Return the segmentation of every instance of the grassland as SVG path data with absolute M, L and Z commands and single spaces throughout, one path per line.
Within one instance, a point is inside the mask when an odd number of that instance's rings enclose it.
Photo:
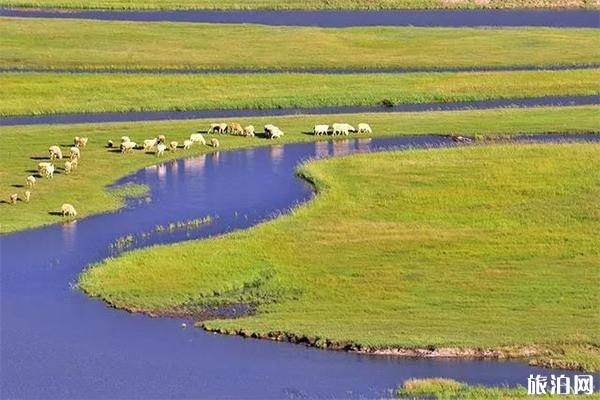
M 2 216 L 0 232 L 7 232 L 57 222 L 62 218 L 47 214 L 58 209 L 63 202 L 70 202 L 74 204 L 81 216 L 117 209 L 122 205 L 122 200 L 104 188 L 117 178 L 142 167 L 156 163 L 158 159 L 140 152 L 125 156 L 107 151 L 103 146 L 108 139 L 116 140 L 123 135 L 128 135 L 137 142 L 165 133 L 167 137 L 181 142 L 193 132 L 208 126 L 207 120 L 153 122 L 5 127 L 0 128 L 0 136 L 3 144 L 0 150 L 0 198 L 7 200 L 11 193 L 21 193 L 26 189 L 14 186 L 22 185 L 26 176 L 35 169 L 40 157 L 46 157 L 48 146 L 54 144 L 63 145 L 65 152 L 75 136 L 86 136 L 90 138 L 90 143 L 85 150 L 78 170 L 67 177 L 59 172 L 51 182 L 40 180 L 33 192 L 30 204 L 20 203 L 15 206 L 0 204 Z M 597 118 L 600 108 L 596 106 L 578 107 L 490 110 L 478 111 L 415 113 L 383 113 L 354 115 L 304 116 L 248 118 L 239 121 L 260 127 L 267 123 L 277 123 L 286 133 L 281 142 L 313 141 L 316 137 L 302 133 L 311 130 L 315 123 L 334 121 L 347 121 L 355 124 L 362 121 L 369 122 L 374 130 L 374 136 L 382 136 L 437 133 L 470 135 L 479 134 L 505 134 L 559 132 L 573 133 L 582 132 L 600 132 L 600 125 Z M 232 149 L 273 143 L 262 138 L 221 137 L 221 149 Z M 166 155 L 165 159 L 210 151 L 211 148 L 198 146 L 189 151 Z
M 232 302 L 259 303 L 259 313 L 238 319 L 205 321 L 206 329 L 274 338 L 288 332 L 325 348 L 330 343 L 351 343 L 368 349 L 449 347 L 454 348 L 523 348 L 535 356 L 553 354 L 553 365 L 600 370 L 600 316 L 597 312 L 600 252 L 594 236 L 600 229 L 600 209 L 596 200 L 600 194 L 600 144 L 567 144 L 563 145 L 511 145 L 360 155 L 307 164 L 300 172 L 314 182 L 320 193 L 316 200 L 283 218 L 223 237 L 134 251 L 96 265 L 81 276 L 80 286 L 88 295 L 99 296 L 117 307 L 160 313 Z
M 396 392 L 396 397 L 402 399 L 411 399 L 420 398 L 444 400 L 456 399 L 473 400 L 512 400 L 532 398 L 532 396 L 527 394 L 527 389 L 523 387 L 514 388 L 473 386 L 448 379 L 436 378 L 430 379 L 412 379 L 405 382 Z M 534 396 L 541 399 L 555 398 L 568 399 L 572 400 L 581 398 L 581 395 L 554 395 L 549 394 Z M 585 399 L 592 399 L 596 400 L 600 399 L 600 393 L 597 392 L 592 395 L 586 395 Z
M 0 35 L 2 42 L 0 49 L 0 68 L 149 69 L 207 69 L 240 68 L 252 69 L 329 68 L 339 69 L 396 68 L 498 67 L 532 65 L 575 65 L 600 63 L 600 38 L 595 29 L 512 28 L 508 29 L 478 28 L 425 28 L 403 27 L 342 28 L 286 27 L 272 27 L 257 25 L 236 25 L 181 23 L 151 23 L 55 19 L 0 18 Z
M 94 0 L 90 1 L 74 0 L 0 0 L 0 6 L 13 7 L 86 9 L 131 9 L 135 10 L 172 9 L 181 10 L 204 9 L 239 10 L 258 9 L 273 9 L 280 10 L 299 9 L 303 10 L 338 9 L 365 10 L 400 9 L 475 8 L 510 9 L 517 8 L 551 8 L 594 9 L 598 8 L 597 2 L 590 0 L 458 0 L 335 0 L 331 1 L 317 0 L 222 0 L 218 1 L 212 0 L 155 0 L 142 2 L 134 0 Z
M 292 107 L 353 106 L 373 106 L 385 101 L 396 104 L 409 103 L 447 102 L 536 97 L 559 95 L 600 95 L 600 68 L 595 70 L 455 73 L 374 74 L 358 75 L 275 74 L 245 75 L 229 75 L 67 74 L 12 73 L 0 74 L 0 95 L 4 100 L 0 106 L 0 115 L 19 115 L 90 112 L 167 111 L 210 109 L 256 109 Z

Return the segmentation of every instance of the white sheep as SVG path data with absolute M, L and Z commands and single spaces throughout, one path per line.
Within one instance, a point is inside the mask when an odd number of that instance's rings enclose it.
M 62 152 L 59 146 L 54 145 L 49 147 L 49 151 L 50 159 L 52 160 L 57 159 L 55 158 L 62 159 L 63 157 Z
M 15 193 L 10 195 L 10 203 L 12 204 L 16 204 L 18 199 L 18 194 Z
M 112 140 L 108 140 L 106 147 L 111 148 L 115 147 L 114 146 L 114 142 Z
M 33 175 L 29 175 L 26 179 L 26 185 L 27 187 L 31 187 L 35 186 L 36 180 L 36 179 Z
M 320 125 L 315 125 L 314 128 L 313 133 L 314 131 L 314 135 L 328 135 L 329 125 L 320 124 L 322 125 Z
M 27 190 L 24 193 L 24 198 L 25 202 L 29 202 L 30 200 L 31 195 L 31 191 Z
M 195 134 L 191 134 L 189 140 L 193 142 L 197 142 L 203 145 L 206 145 L 206 141 L 202 134 L 197 133 Z
M 55 166 L 52 164 L 51 164 L 45 168 L 45 174 L 46 178 L 51 179 L 53 178 L 53 175 L 55 170 Z
M 284 135 L 283 131 L 282 131 L 277 127 L 271 124 L 264 125 L 264 129 L 266 136 L 272 139 L 278 138 Z
M 78 147 L 85 147 L 87 145 L 88 139 L 87 137 L 79 137 L 76 143 L 74 144 Z
M 137 143 L 130 141 L 129 141 L 121 144 L 121 153 L 125 153 L 132 152 L 133 150 L 137 145 Z
M 216 148 L 220 147 L 220 143 L 218 139 L 214 138 L 212 138 L 211 141 L 211 146 Z
M 190 149 L 193 143 L 191 140 L 185 140 L 183 143 L 183 148 L 186 149 Z
M 71 160 L 78 159 L 81 157 L 81 153 L 78 147 L 71 147 L 70 150 L 70 158 Z
M 254 137 L 255 135 L 255 128 L 253 125 L 249 125 L 243 128 L 244 136 L 250 137 Z
M 156 155 L 158 156 L 162 156 L 164 153 L 167 147 L 167 146 L 161 143 L 157 145 L 156 149 Z
M 158 138 L 153 138 L 155 139 L 148 139 L 143 141 L 143 147 L 145 151 L 149 151 L 150 150 L 156 146 L 158 142 Z
M 350 130 L 351 131 L 355 131 L 355 128 L 350 125 L 346 123 L 335 123 L 332 125 L 333 131 L 333 135 L 343 134 L 344 135 L 349 135 Z
M 357 133 L 367 133 L 371 134 L 372 132 L 372 130 L 369 124 L 365 123 L 359 123 Z
M 80 138 L 79 136 L 75 136 L 73 140 L 73 143 L 76 147 L 79 143 Z
M 162 144 L 166 143 L 166 139 L 165 135 L 159 135 L 157 138 L 157 144 Z
M 64 169 L 66 174 L 70 174 L 72 170 L 72 162 L 70 161 L 65 161 L 64 165 Z
M 37 169 L 40 176 L 44 176 L 45 174 L 44 172 L 49 165 L 50 167 L 51 163 L 49 162 L 42 162 L 38 163 L 38 169 Z
M 74 170 L 77 168 L 78 164 L 78 159 L 76 158 L 70 161 L 71 163 L 71 169 Z
M 129 136 L 122 136 L 121 139 L 121 144 L 126 142 L 130 142 L 131 140 Z
M 53 178 L 53 174 L 55 169 L 54 165 L 48 162 L 42 162 L 38 164 L 38 173 L 42 176 L 48 178 Z
M 221 134 L 226 133 L 228 125 L 225 123 L 211 123 L 210 126 L 208 133 L 217 133 Z
M 73 205 L 66 203 L 64 203 L 61 207 L 61 211 L 63 216 L 75 216 L 78 214 L 77 213 Z
M 176 141 L 171 141 L 169 144 L 169 148 L 172 152 L 176 151 L 176 150 L 178 146 L 178 142 Z

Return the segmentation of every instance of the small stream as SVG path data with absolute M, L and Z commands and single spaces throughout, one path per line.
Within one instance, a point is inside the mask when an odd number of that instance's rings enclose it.
M 290 344 L 210 334 L 198 329 L 182 329 L 181 320 L 132 314 L 107 307 L 102 301 L 89 298 L 71 287 L 84 267 L 112 255 L 109 245 L 121 236 L 151 231 L 157 225 L 166 225 L 171 222 L 213 216 L 213 223 L 194 229 L 154 235 L 133 243 L 134 247 L 209 237 L 253 226 L 312 198 L 312 188 L 294 175 L 295 168 L 302 160 L 392 149 L 448 147 L 457 144 L 441 135 L 379 139 L 354 139 L 325 142 L 280 145 L 221 152 L 177 160 L 145 168 L 118 181 L 117 185 L 133 182 L 150 185 L 149 199 L 130 199 L 125 208 L 117 212 L 93 216 L 70 223 L 59 224 L 0 236 L 0 384 L 3 398 L 84 398 L 88 399 L 127 398 L 157 399 L 162 398 L 378 398 L 390 396 L 390 390 L 408 378 L 441 376 L 484 385 L 526 385 L 528 374 L 575 373 L 531 367 L 524 363 L 511 361 L 394 358 L 325 351 Z M 539 135 L 515 139 L 519 141 L 600 141 L 600 135 Z

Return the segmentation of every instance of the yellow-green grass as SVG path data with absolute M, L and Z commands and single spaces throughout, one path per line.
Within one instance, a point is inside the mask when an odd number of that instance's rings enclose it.
M 569 95 L 596 95 L 600 93 L 600 69 L 588 70 L 497 72 L 331 75 L 295 74 L 223 75 L 82 74 L 0 73 L 0 95 L 4 100 L 0 105 L 0 115 L 16 115 L 93 112 L 161 111 L 215 109 L 345 106 L 374 106 L 385 100 L 394 104 L 409 103 L 450 102 Z
M 597 233 L 600 229 L 600 144 L 535 145 L 497 145 L 359 155 L 316 162 L 302 167 L 301 173 L 315 183 L 320 193 L 314 201 L 277 220 L 222 237 L 139 250 L 99 263 L 80 276 L 80 287 L 91 296 L 98 296 L 118 307 L 157 313 L 227 303 L 248 302 L 258 304 L 258 314 L 237 319 L 205 321 L 206 329 L 266 336 L 272 332 L 286 332 L 312 339 L 318 345 L 326 340 L 376 348 L 427 348 L 431 347 L 536 349 L 534 355 L 552 352 L 555 365 L 600 370 L 600 292 L 596 289 L 600 274 L 600 250 L 597 245 Z M 577 348 L 577 359 L 570 359 L 564 347 Z M 577 363 L 584 351 L 586 364 Z
M 103 146 L 109 138 L 117 142 L 122 135 L 127 135 L 139 143 L 144 139 L 165 133 L 168 138 L 181 142 L 197 129 L 206 129 L 211 120 L 151 122 L 0 127 L 0 136 L 2 143 L 0 150 L 0 198 L 7 201 L 11 193 L 23 194 L 24 188 L 12 186 L 25 184 L 25 179 L 41 160 L 30 158 L 47 156 L 48 145 L 70 145 L 74 136 L 89 136 L 89 144 L 83 151 L 83 156 L 77 171 L 68 177 L 58 173 L 51 182 L 39 178 L 29 204 L 19 202 L 16 206 L 0 204 L 1 213 L 0 232 L 7 232 L 57 222 L 62 218 L 47 214 L 57 210 L 63 202 L 69 202 L 76 206 L 80 217 L 119 208 L 123 201 L 106 191 L 105 186 L 122 176 L 135 170 L 158 162 L 157 158 L 139 151 L 126 156 L 107 151 Z M 349 115 L 295 116 L 236 119 L 239 123 L 250 124 L 260 127 L 267 123 L 275 123 L 285 131 L 285 136 L 279 142 L 296 142 L 328 139 L 301 133 L 311 131 L 313 124 L 346 121 L 352 123 L 369 122 L 374 130 L 374 136 L 425 134 L 452 134 L 471 135 L 480 134 L 557 133 L 600 132 L 598 117 L 600 107 L 596 106 L 578 107 L 488 110 L 474 111 L 417 113 L 384 113 Z M 264 139 L 220 136 L 221 150 L 252 146 L 266 145 L 274 142 Z M 211 151 L 210 147 L 194 146 L 192 150 L 166 154 L 165 159 L 180 157 Z M 63 147 L 63 151 L 68 152 L 68 147 Z
M 515 28 L 427 28 L 405 27 L 331 28 L 301 27 L 273 27 L 257 25 L 205 24 L 187 23 L 102 21 L 58 19 L 0 18 L 0 35 L 2 42 L 0 49 L 0 68 L 48 68 L 103 69 L 107 68 L 152 69 L 194 68 L 199 69 L 243 68 L 250 69 L 331 68 L 343 69 L 400 68 L 496 67 L 531 65 L 572 65 L 600 63 L 600 37 L 595 29 Z
M 583 398 L 596 400 L 600 399 L 600 393 L 596 392 L 591 395 L 556 395 L 548 394 L 532 396 L 528 394 L 527 389 L 523 387 L 512 388 L 502 387 L 489 387 L 469 385 L 451 379 L 437 378 L 429 378 L 425 379 L 412 379 L 405 382 L 395 393 L 396 397 L 402 399 L 413 399 L 418 398 L 444 400 L 456 399 L 473 400 L 506 400 L 540 398 L 545 399 L 552 398 L 569 399 L 571 400 Z
M 325 9 L 375 10 L 390 9 L 483 8 L 501 9 L 524 8 L 549 8 L 594 9 L 598 8 L 598 3 L 593 0 L 487 0 L 483 1 L 471 0 L 335 0 L 331 1 L 319 0 L 218 0 L 195 0 L 191 1 L 179 0 L 156 0 L 143 2 L 135 0 L 94 0 L 90 1 L 74 0 L 0 0 L 0 6 L 13 7 L 88 9 L 131 9 L 136 10 L 159 9 L 175 9 L 179 10 L 200 9 L 242 10 L 257 9 L 272 9 L 277 10 L 300 9 L 314 10 Z

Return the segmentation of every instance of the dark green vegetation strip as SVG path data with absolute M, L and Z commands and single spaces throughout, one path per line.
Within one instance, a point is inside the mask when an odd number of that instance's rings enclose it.
M 596 400 L 600 399 L 600 393 L 597 392 L 592 395 L 588 395 L 584 396 L 580 395 L 538 395 L 534 396 L 528 395 L 526 388 L 522 387 L 515 388 L 474 386 L 458 382 L 450 379 L 436 378 L 428 379 L 412 379 L 405 382 L 395 393 L 397 398 L 404 399 L 414 399 L 416 398 L 446 400 L 454 399 L 473 400 L 504 400 L 542 398 L 542 399 L 555 398 L 574 400 L 583 398 Z
M 0 128 L 2 143 L 0 150 L 0 198 L 6 201 L 12 192 L 22 194 L 25 189 L 12 185 L 25 185 L 25 178 L 40 162 L 32 157 L 47 157 L 49 145 L 65 145 L 62 150 L 66 152 L 74 136 L 88 136 L 89 141 L 77 171 L 67 177 L 59 172 L 52 181 L 39 180 L 32 194 L 32 200 L 28 204 L 19 202 L 16 206 L 0 204 L 2 216 L 0 232 L 7 232 L 60 221 L 60 217 L 47 214 L 57 210 L 63 202 L 73 203 L 81 216 L 117 209 L 122 205 L 122 200 L 103 189 L 115 179 L 142 167 L 157 163 L 156 157 L 139 152 L 125 156 L 107 151 L 103 146 L 109 138 L 117 141 L 123 135 L 128 135 L 136 142 L 165 133 L 168 139 L 181 142 L 196 130 L 208 128 L 209 120 L 194 121 L 153 122 L 7 127 Z M 245 118 L 237 121 L 260 127 L 267 123 L 275 123 L 285 131 L 285 135 L 280 142 L 295 142 L 316 140 L 314 136 L 301 133 L 311 130 L 314 124 L 344 121 L 351 123 L 368 122 L 373 127 L 375 136 L 382 136 L 439 133 L 446 134 L 504 134 L 558 132 L 574 133 L 581 132 L 600 132 L 600 125 L 597 118 L 600 107 L 594 106 L 576 107 L 418 113 L 378 113 L 374 114 Z M 230 149 L 274 143 L 265 139 L 234 137 L 220 137 L 221 149 Z M 211 151 L 210 147 L 196 146 L 189 151 L 166 154 L 166 159 Z
M 545 28 L 507 29 L 380 27 L 356 28 L 271 27 L 256 25 L 118 22 L 48 19 L 0 18 L 0 35 L 2 42 L 0 49 L 0 67 L 101 69 L 110 68 L 142 69 L 179 68 L 210 69 L 235 68 L 259 69 L 320 68 L 403 68 L 493 67 L 528 65 L 576 65 L 600 63 L 600 36 L 595 29 L 559 29 Z
M 395 104 L 408 103 L 452 102 L 480 100 L 570 95 L 595 95 L 600 93 L 600 69 L 591 70 L 464 73 L 435 73 L 352 75 L 277 74 L 257 75 L 172 75 L 54 74 L 18 73 L 0 74 L 0 95 L 4 100 L 0 106 L 0 115 L 20 115 L 93 112 L 168 111 L 215 109 L 259 109 L 296 107 L 361 106 L 377 105 L 386 102 Z
M 492 348 L 510 346 L 523 347 L 537 355 L 553 354 L 555 365 L 600 370 L 600 316 L 593 311 L 600 301 L 598 289 L 600 252 L 594 236 L 600 229 L 600 209 L 596 200 L 600 195 L 600 144 L 566 144 L 562 145 L 498 145 L 360 155 L 312 163 L 302 168 L 302 173 L 318 183 L 321 193 L 313 202 L 278 220 L 220 238 L 149 248 L 106 261 L 82 274 L 80 285 L 89 295 L 98 296 L 119 307 L 156 312 L 229 301 L 260 303 L 257 315 L 231 320 L 206 321 L 207 329 L 252 333 L 289 332 L 306 337 L 353 343 L 371 348 L 422 347 Z M 235 292 L 253 282 L 252 290 Z
M 149 1 L 127 0 L 93 0 L 89 1 L 75 0 L 0 0 L 0 6 L 43 8 L 102 9 L 217 9 L 230 10 L 265 9 L 279 9 L 283 10 L 292 9 L 340 9 L 363 10 L 398 9 L 462 8 L 498 8 L 502 9 L 521 8 L 598 8 L 598 3 L 593 0 L 488 0 L 484 1 L 470 0 L 327 0 L 213 0 L 155 0 Z

